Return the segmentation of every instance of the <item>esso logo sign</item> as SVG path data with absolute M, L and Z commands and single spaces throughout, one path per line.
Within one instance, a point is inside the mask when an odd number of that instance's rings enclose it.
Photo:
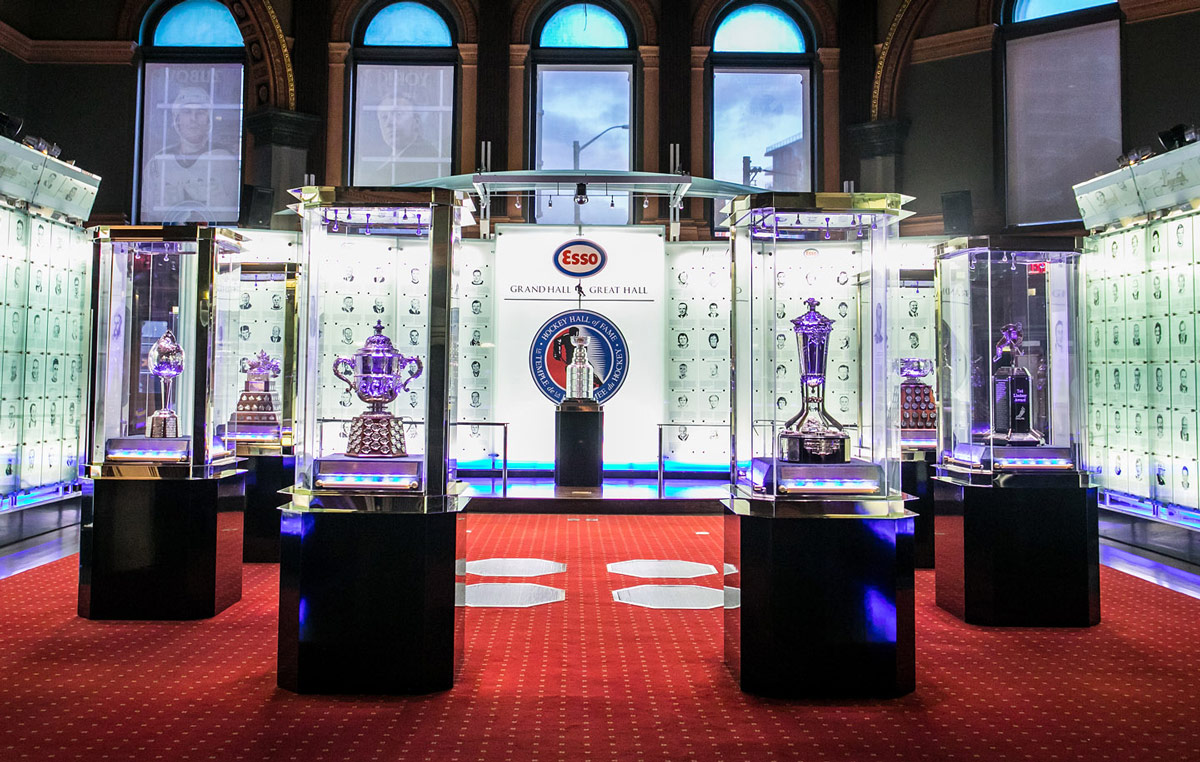
M 597 243 L 583 239 L 574 239 L 563 244 L 554 252 L 554 265 L 560 272 L 569 277 L 583 278 L 598 274 L 607 264 L 608 255 Z
M 803 255 L 807 257 L 813 257 L 819 255 L 819 251 L 814 248 L 809 248 L 804 250 Z

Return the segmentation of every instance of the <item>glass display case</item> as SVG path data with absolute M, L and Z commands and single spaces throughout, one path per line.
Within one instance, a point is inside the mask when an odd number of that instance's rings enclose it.
M 900 495 L 899 465 L 901 377 L 893 366 L 899 357 L 898 322 L 888 317 L 895 307 L 888 291 L 897 287 L 899 272 L 887 255 L 889 237 L 893 236 L 905 198 L 896 194 L 824 194 L 795 196 L 764 194 L 733 202 L 734 264 L 737 298 L 734 305 L 736 391 L 733 447 L 736 491 L 747 496 L 799 500 L 838 497 L 893 499 Z
M 96 231 L 97 291 L 95 394 L 89 468 L 92 478 L 145 476 L 204 478 L 234 467 L 236 442 L 257 428 L 247 417 L 237 415 L 243 387 L 234 337 L 239 332 L 239 296 L 241 283 L 240 236 L 229 231 L 192 225 L 105 227 Z
M 1085 416 L 1084 466 L 1101 492 L 1101 505 L 1107 509 L 1100 531 L 1107 537 L 1195 563 L 1200 561 L 1194 534 L 1200 527 L 1200 440 L 1195 435 L 1200 407 L 1198 403 L 1196 334 L 1200 305 L 1196 284 L 1200 277 L 1200 143 L 1193 142 L 1074 186 L 1080 211 L 1091 235 L 1085 240 L 1081 260 L 1083 282 L 1078 321 L 1086 327 L 1083 345 Z
M 241 598 L 245 472 L 236 454 L 237 442 L 257 424 L 237 411 L 243 401 L 236 340 L 241 312 L 240 236 L 230 231 L 191 224 L 175 226 L 120 226 L 98 228 L 95 233 L 95 298 L 93 386 L 87 484 L 83 493 L 78 612 L 91 619 L 194 619 L 214 616 Z
M 303 271 L 299 301 L 299 361 L 294 433 L 297 460 L 294 499 L 312 505 L 311 496 L 323 494 L 316 504 L 341 504 L 337 495 L 444 497 L 453 478 L 457 399 L 455 395 L 458 352 L 458 298 L 451 285 L 451 250 L 460 246 L 458 210 L 453 193 L 442 190 L 371 191 L 358 189 L 306 188 L 297 191 L 304 220 Z
M 1076 290 L 1078 255 L 1073 238 L 1028 240 L 992 237 L 955 239 L 939 247 L 937 267 L 941 327 L 938 360 L 938 387 L 943 391 L 938 430 L 938 459 L 941 476 L 969 484 L 989 485 L 1018 474 L 1078 473 L 1081 417 L 1077 348 L 1075 342 Z

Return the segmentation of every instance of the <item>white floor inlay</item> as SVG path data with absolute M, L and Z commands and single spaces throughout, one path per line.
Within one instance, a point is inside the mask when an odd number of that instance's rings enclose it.
M 565 600 L 565 590 L 531 583 L 478 583 L 465 586 L 465 605 L 469 607 L 530 607 Z
M 728 609 L 740 608 L 740 588 L 736 587 L 724 587 L 724 607 Z
M 678 560 L 650 560 L 640 559 L 611 563 L 606 566 L 610 573 L 641 578 L 668 579 L 687 579 L 705 576 L 718 573 L 716 568 L 709 564 Z
M 724 563 L 724 575 L 734 574 L 738 573 L 737 567 L 732 564 Z
M 466 572 L 466 563 L 467 563 L 465 558 L 458 558 L 455 562 L 455 576 L 464 576 Z
M 694 585 L 643 585 L 613 591 L 614 601 L 642 607 L 657 609 L 711 609 L 723 607 L 725 597 L 724 592 L 720 589 Z
M 490 559 L 473 560 L 466 563 L 466 572 L 475 575 L 497 577 L 530 577 L 558 573 L 565 571 L 567 566 L 561 563 L 539 558 L 488 558 Z

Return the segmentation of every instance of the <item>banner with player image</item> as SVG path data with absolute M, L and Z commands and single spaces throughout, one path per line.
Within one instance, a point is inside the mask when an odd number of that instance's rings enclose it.
M 208 222 L 213 224 L 234 223 L 238 220 L 241 190 L 243 66 L 237 63 L 217 64 L 160 63 L 145 63 L 139 218 L 142 223 Z
M 353 183 L 360 186 L 390 186 L 448 175 L 451 171 L 453 113 L 454 99 L 454 66 L 359 65 L 356 69 L 353 165 Z

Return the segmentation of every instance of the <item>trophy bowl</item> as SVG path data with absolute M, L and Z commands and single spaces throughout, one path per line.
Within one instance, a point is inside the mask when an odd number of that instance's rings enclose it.
M 147 355 L 147 366 L 152 374 L 160 379 L 162 398 L 162 407 L 151 414 L 149 421 L 149 438 L 174 438 L 179 436 L 179 419 L 177 413 L 169 407 L 173 381 L 184 371 L 185 354 L 172 331 L 167 329 L 152 346 Z
M 336 358 L 333 365 L 333 374 L 370 407 L 367 412 L 352 419 L 347 455 L 355 457 L 393 457 L 407 455 L 401 422 L 384 408 L 401 393 L 407 390 L 409 384 L 423 372 L 423 364 L 418 357 L 404 355 L 395 349 L 389 337 L 383 335 L 384 325 L 378 320 L 374 328 L 375 332 L 351 358 Z M 415 365 L 415 372 L 409 373 L 407 367 Z

